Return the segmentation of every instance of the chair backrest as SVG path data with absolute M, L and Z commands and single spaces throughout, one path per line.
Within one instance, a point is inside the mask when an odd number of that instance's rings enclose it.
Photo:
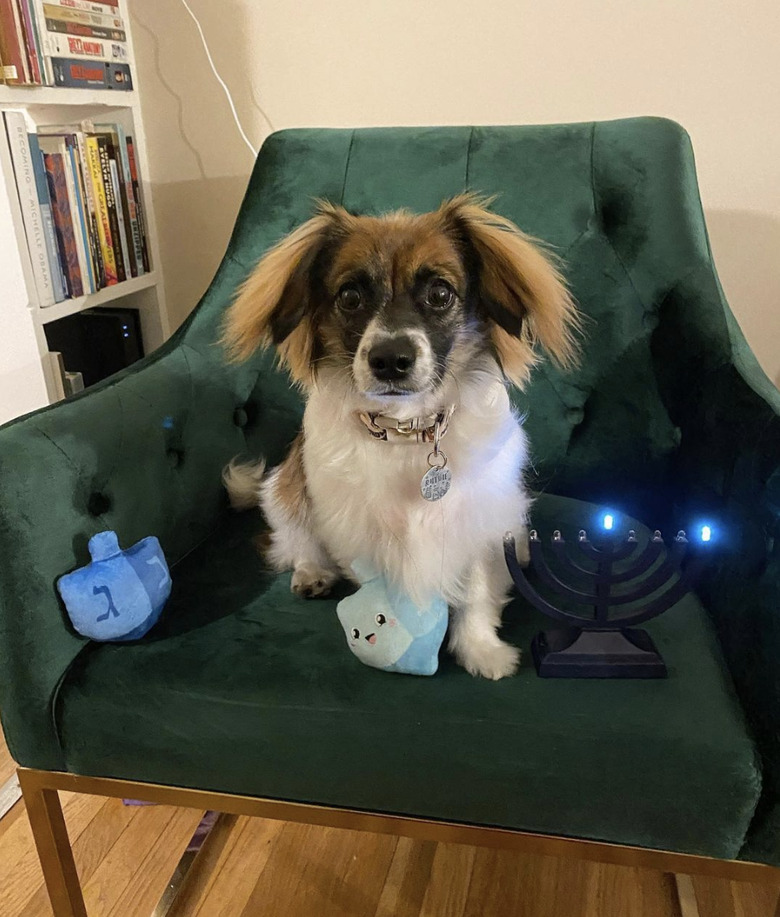
M 495 209 L 559 250 L 575 295 L 588 319 L 581 368 L 567 376 L 542 363 L 526 392 L 514 394 L 518 408 L 527 414 L 537 486 L 621 505 L 640 513 L 643 495 L 655 500 L 676 456 L 679 434 L 673 415 L 691 345 L 680 347 L 675 335 L 686 326 L 705 330 L 708 353 L 729 362 L 727 319 L 717 297 L 681 295 L 688 278 L 698 276 L 715 286 L 688 135 L 673 122 L 650 118 L 591 124 L 510 127 L 293 130 L 272 135 L 260 151 L 227 253 L 207 293 L 184 327 L 151 358 L 77 398 L 16 421 L 0 430 L 0 614 L 0 708 L 12 750 L 25 765 L 63 767 L 51 710 L 61 679 L 86 644 L 66 627 L 54 587 L 57 577 L 88 560 L 86 540 L 97 531 L 115 528 L 124 547 L 154 533 L 172 564 L 212 532 L 226 503 L 219 470 L 236 453 L 264 454 L 271 465 L 280 459 L 300 424 L 302 401 L 267 352 L 240 366 L 227 366 L 218 340 L 223 316 L 241 281 L 270 246 L 311 214 L 314 198 L 325 198 L 354 210 L 374 213 L 400 207 L 424 211 L 466 188 L 497 195 Z
M 497 196 L 493 208 L 554 247 L 563 258 L 567 276 L 586 320 L 581 368 L 565 376 L 547 362 L 537 369 L 527 391 L 514 394 L 531 436 L 536 486 L 641 509 L 643 498 L 663 485 L 681 436 L 660 393 L 658 376 L 678 370 L 683 354 L 659 351 L 653 343 L 662 312 L 697 265 L 713 276 L 689 139 L 679 124 L 660 118 L 637 118 L 611 122 L 509 127 L 403 128 L 348 130 L 290 130 L 271 135 L 261 150 L 223 265 L 187 330 L 184 341 L 201 352 L 210 347 L 233 289 L 269 246 L 311 215 L 314 198 L 324 198 L 358 212 L 377 213 L 404 206 L 418 212 L 435 208 L 445 198 L 466 189 Z M 253 365 L 259 381 L 247 395 L 249 449 L 263 447 L 275 461 L 299 422 L 300 404 L 263 356 Z M 715 332 L 727 340 L 722 314 L 707 317 Z M 273 442 L 268 442 L 268 424 L 273 425 Z

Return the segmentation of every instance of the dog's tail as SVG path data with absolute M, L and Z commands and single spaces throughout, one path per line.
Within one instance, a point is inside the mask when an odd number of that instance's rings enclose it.
M 240 510 L 246 510 L 260 507 L 260 487 L 265 471 L 265 461 L 261 459 L 256 462 L 239 462 L 234 458 L 223 470 L 222 479 L 228 493 L 230 503 L 233 509 Z

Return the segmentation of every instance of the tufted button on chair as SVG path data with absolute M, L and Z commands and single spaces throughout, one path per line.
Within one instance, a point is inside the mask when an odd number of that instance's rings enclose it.
M 54 791 L 64 788 L 431 837 L 601 858 L 664 868 L 777 880 L 780 857 L 780 486 L 780 396 L 759 369 L 725 301 L 713 266 L 688 136 L 670 120 L 643 118 L 615 122 L 519 127 L 292 130 L 272 135 L 260 151 L 228 250 L 213 282 L 186 324 L 154 355 L 84 394 L 16 421 L 0 429 L 0 713 L 10 749 L 18 762 L 56 914 L 84 913 Z M 528 660 L 517 676 L 495 683 L 473 679 L 446 658 L 434 679 L 392 676 L 360 665 L 346 649 L 332 599 L 313 607 L 289 594 L 289 578 L 266 570 L 253 544 L 264 525 L 259 513 L 231 515 L 220 479 L 222 465 L 239 453 L 279 462 L 299 428 L 303 403 L 268 352 L 241 366 L 228 365 L 217 342 L 225 309 L 262 252 L 309 216 L 316 196 L 368 213 L 403 207 L 425 211 L 466 187 L 497 196 L 495 209 L 556 248 L 587 321 L 583 365 L 569 376 L 544 362 L 525 391 L 513 395 L 531 438 L 536 489 L 535 526 L 574 535 L 606 502 L 654 528 L 671 529 L 707 514 L 726 535 L 700 589 L 648 626 L 670 669 L 664 681 L 539 680 Z M 123 545 L 157 534 L 172 567 L 173 594 L 160 622 L 146 638 L 128 646 L 90 643 L 71 629 L 54 587 L 58 576 L 87 561 L 86 540 L 106 527 L 116 529 Z M 518 600 L 506 612 L 508 638 L 526 648 L 541 621 Z

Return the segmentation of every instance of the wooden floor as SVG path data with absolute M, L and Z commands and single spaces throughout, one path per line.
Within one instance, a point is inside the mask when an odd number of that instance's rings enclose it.
M 652 871 L 507 853 L 236 817 L 217 828 L 171 917 L 508 917 L 680 917 L 671 877 Z M 202 813 L 167 807 L 126 808 L 117 800 L 63 794 L 65 814 L 85 894 L 89 917 L 149 917 Z M 40 917 L 51 914 L 23 805 L 19 802 L 0 823 L 0 917 Z M 767 887 L 697 878 L 695 884 L 701 917 L 774 917 L 778 893 Z M 13 765 L 0 736 L 0 786 L 13 773 Z

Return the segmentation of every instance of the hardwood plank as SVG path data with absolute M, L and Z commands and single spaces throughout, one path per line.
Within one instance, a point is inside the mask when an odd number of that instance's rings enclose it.
M 390 867 L 387 874 L 374 917 L 418 917 L 425 897 L 430 877 L 437 844 L 431 841 L 420 841 L 408 838 L 399 838 Z
M 0 839 L 0 887 L 2 894 L 0 913 L 17 915 L 43 884 L 43 878 L 29 823 L 26 817 L 17 819 Z M 62 794 L 63 807 L 71 843 L 75 842 L 104 804 L 103 798 L 70 794 Z
M 328 828 L 324 829 L 294 824 L 286 824 L 276 839 L 270 856 L 242 913 L 242 917 L 254 917 L 258 914 L 272 914 L 276 917 L 296 917 L 301 914 L 323 917 L 351 917 L 375 912 L 397 840 L 392 837 Z
M 568 873 L 565 885 L 560 880 L 558 860 L 550 857 L 531 857 L 510 852 L 484 849 L 476 851 L 469 892 L 463 917 L 496 917 L 500 915 L 521 914 L 525 917 L 566 913 L 568 917 L 591 917 L 585 907 L 586 902 L 596 900 L 592 880 L 593 874 L 590 864 L 579 863 Z M 561 895 L 566 899 L 563 910 L 558 909 Z M 593 917 L 602 917 L 602 911 L 594 910 Z
M 601 913 L 613 914 L 628 917 L 678 917 L 677 892 L 673 876 L 656 871 L 630 867 L 612 867 L 606 864 L 592 864 L 590 869 L 592 886 L 596 889 L 595 899 L 599 902 L 601 909 L 590 907 L 585 912 L 588 917 L 600 917 Z M 559 877 L 566 884 L 566 863 L 559 863 Z
M 429 884 L 420 911 L 421 917 L 460 917 L 464 914 L 471 882 L 476 853 L 476 848 L 453 844 L 438 844 L 434 855 Z
M 159 900 L 178 862 L 202 817 L 202 812 L 190 809 L 178 809 L 155 841 L 146 848 L 146 855 L 137 856 L 137 867 L 124 892 L 108 912 L 109 917 L 148 917 Z
M 7 780 L 15 774 L 17 765 L 11 756 L 6 744 L 1 729 L 0 732 L 0 786 Z
M 772 887 L 731 881 L 723 879 L 705 879 L 694 877 L 693 882 L 701 917 L 772 917 L 778 901 L 778 890 Z
M 85 829 L 72 843 L 74 857 L 82 886 L 89 880 L 121 834 L 127 827 L 135 814 L 135 810 L 122 805 L 120 800 L 102 800 L 102 805 Z M 41 917 L 50 913 L 48 896 L 44 885 L 40 885 L 23 908 L 18 912 L 18 917 Z
M 777 889 L 767 886 L 733 881 L 730 883 L 735 917 L 773 917 L 775 910 L 780 904 L 780 896 Z
M 215 873 L 205 889 L 193 912 L 193 917 L 237 917 L 242 913 L 258 882 L 258 878 L 263 872 L 277 838 L 285 824 L 281 822 L 243 816 L 239 818 L 218 861 Z
M 200 850 L 193 861 L 175 898 L 170 906 L 168 917 L 188 917 L 194 913 L 212 885 L 223 863 L 223 855 L 237 828 L 238 816 L 220 815 Z
M 88 914 L 92 917 L 107 915 L 123 894 L 138 870 L 139 862 L 172 820 L 176 810 L 172 807 L 155 806 L 138 809 L 127 828 L 123 831 L 93 874 L 83 885 L 84 897 Z

